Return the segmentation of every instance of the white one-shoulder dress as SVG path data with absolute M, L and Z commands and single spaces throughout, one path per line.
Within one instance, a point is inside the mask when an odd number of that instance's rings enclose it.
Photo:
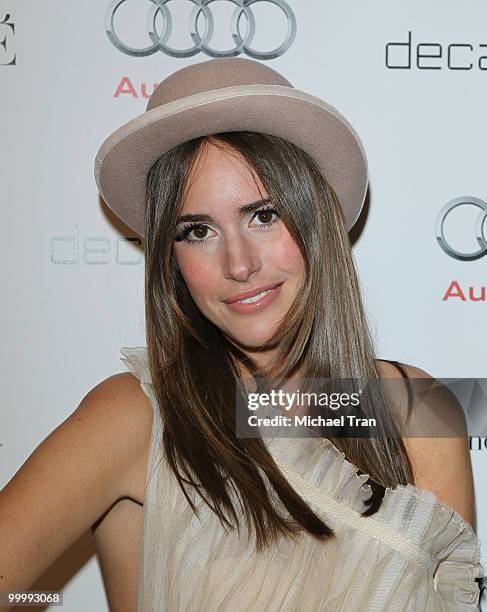
M 323 543 L 303 531 L 296 541 L 284 538 L 261 554 L 255 552 L 253 535 L 247 540 L 244 521 L 240 537 L 236 531 L 225 531 L 217 517 L 196 493 L 191 497 L 198 509 L 199 517 L 193 513 L 161 451 L 163 424 L 152 389 L 146 347 L 123 347 L 121 360 L 138 379 L 153 408 L 153 422 L 145 496 L 142 540 L 139 561 L 137 612 L 272 612 L 276 611 L 295 612 L 417 612 L 472 611 L 478 609 L 479 589 L 476 578 L 485 575 L 480 560 L 480 542 L 470 525 L 452 508 L 442 503 L 430 492 L 411 485 L 387 488 L 379 511 L 370 517 L 362 517 L 363 503 L 372 493 L 365 474 L 361 474 L 329 440 L 321 438 L 268 438 L 264 440 L 281 471 L 296 491 L 335 532 L 337 537 Z

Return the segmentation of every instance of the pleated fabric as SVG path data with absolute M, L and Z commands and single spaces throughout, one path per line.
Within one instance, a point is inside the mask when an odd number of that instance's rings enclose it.
M 361 474 L 329 440 L 322 438 L 269 438 L 263 439 L 282 473 L 296 491 L 335 532 L 337 537 L 323 543 L 303 531 L 296 540 L 281 538 L 277 544 L 261 553 L 256 552 L 254 534 L 248 536 L 243 519 L 241 533 L 225 530 L 216 516 L 204 502 L 188 488 L 188 493 L 198 509 L 198 517 L 193 513 L 162 453 L 163 423 L 152 388 L 145 347 L 123 347 L 121 360 L 139 380 L 142 389 L 151 402 L 154 413 L 144 507 L 143 531 L 138 578 L 137 612 L 278 612 L 386 612 L 449 612 L 477 610 L 479 590 L 476 578 L 485 574 L 480 559 L 480 542 L 472 528 L 454 509 L 441 502 L 430 492 L 411 485 L 387 488 L 379 512 L 369 517 L 360 516 L 371 493 L 367 474 Z

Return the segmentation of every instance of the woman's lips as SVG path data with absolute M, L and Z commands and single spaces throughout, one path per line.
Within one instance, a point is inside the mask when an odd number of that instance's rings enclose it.
M 233 297 L 228 298 L 222 301 L 226 303 L 232 303 L 237 301 L 241 301 L 251 297 L 254 297 L 260 293 L 267 291 L 276 287 L 279 283 L 271 283 L 273 284 L 264 285 L 257 289 L 247 291 L 239 294 Z
M 278 297 L 283 283 L 279 283 L 275 288 L 271 289 L 263 296 L 256 301 L 248 303 L 236 302 L 226 303 L 226 306 L 233 311 L 242 314 L 251 314 L 262 311 L 270 305 Z

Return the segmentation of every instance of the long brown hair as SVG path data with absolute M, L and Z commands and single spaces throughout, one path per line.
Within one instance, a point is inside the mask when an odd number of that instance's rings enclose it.
M 283 476 L 261 438 L 237 438 L 235 432 L 235 389 L 240 374 L 235 363 L 242 362 L 256 377 L 268 374 L 284 378 L 301 366 L 307 379 L 342 378 L 373 380 L 380 378 L 362 302 L 349 238 L 336 194 L 312 158 L 298 147 L 279 137 L 253 132 L 229 132 L 205 136 L 180 144 L 161 156 L 153 165 L 147 179 L 145 230 L 145 289 L 147 350 L 154 391 L 164 424 L 163 449 L 170 467 L 194 512 L 196 508 L 185 488 L 190 485 L 216 514 L 224 527 L 240 529 L 237 512 L 231 493 L 237 494 L 248 529 L 255 528 L 257 550 L 262 550 L 283 535 L 293 537 L 303 529 L 323 541 L 335 534 L 294 490 Z M 305 283 L 267 345 L 276 347 L 276 356 L 269 368 L 261 369 L 222 334 L 220 330 L 199 311 L 188 290 L 176 262 L 172 248 L 178 219 L 191 174 L 200 153 L 208 143 L 225 147 L 241 155 L 254 175 L 258 175 L 292 237 L 300 249 L 306 266 Z M 381 425 L 384 436 L 373 438 L 335 438 L 334 443 L 359 470 L 370 475 L 372 494 L 363 516 L 373 514 L 380 506 L 385 487 L 413 482 L 413 473 L 405 448 L 382 398 L 377 396 L 369 412 Z M 279 512 L 269 493 L 275 493 L 289 514 Z

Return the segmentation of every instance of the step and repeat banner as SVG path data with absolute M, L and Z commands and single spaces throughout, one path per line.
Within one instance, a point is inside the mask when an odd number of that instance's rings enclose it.
M 244 9 L 238 0 L 86 0 L 82 2 L 0 0 L 0 189 L 4 222 L 2 281 L 3 324 L 2 361 L 3 399 L 0 417 L 0 486 L 4 486 L 45 436 L 65 419 L 94 385 L 124 368 L 119 347 L 144 345 L 143 246 L 134 232 L 117 220 L 98 195 L 93 176 L 93 160 L 100 145 L 109 133 L 144 110 L 149 96 L 160 81 L 179 68 L 214 57 L 233 55 L 257 59 L 280 71 L 296 87 L 326 99 L 349 119 L 364 143 L 370 167 L 370 185 L 366 205 L 352 237 L 365 305 L 380 357 L 418 366 L 437 378 L 487 378 L 487 175 L 486 170 L 487 4 L 480 0 L 411 2 L 333 0 L 246 0 Z M 36 586 L 64 591 L 64 610 L 108 610 L 101 574 L 89 534 L 66 551 Z M 480 430 L 469 437 L 476 490 L 477 530 L 484 549 L 482 562 L 487 566 L 487 441 Z

